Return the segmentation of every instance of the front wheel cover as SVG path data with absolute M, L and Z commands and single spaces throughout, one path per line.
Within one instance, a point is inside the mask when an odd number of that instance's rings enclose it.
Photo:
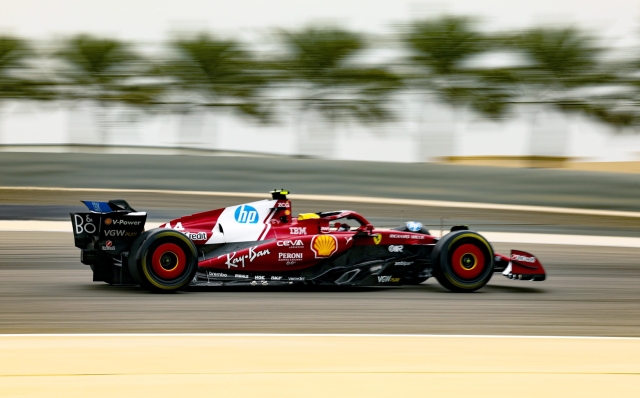
M 437 243 L 432 254 L 433 274 L 441 285 L 449 290 L 456 292 L 471 292 L 481 288 L 492 278 L 494 265 L 494 252 L 489 242 L 476 232 L 463 230 L 450 233 Z
M 129 267 L 133 276 L 141 286 L 155 292 L 174 292 L 187 286 L 193 278 L 197 270 L 197 253 L 194 243 L 184 235 L 175 231 L 163 229 L 147 231 L 138 244 L 134 246 L 129 261 Z

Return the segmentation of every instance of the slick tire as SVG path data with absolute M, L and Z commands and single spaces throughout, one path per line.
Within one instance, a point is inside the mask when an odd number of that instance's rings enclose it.
M 137 238 L 131 248 L 128 263 L 129 271 L 133 278 L 140 286 L 156 293 L 169 293 L 177 291 L 187 286 L 193 279 L 197 270 L 197 253 L 196 248 L 192 241 L 183 234 L 179 232 L 167 229 L 153 229 L 145 232 Z
M 444 288 L 454 292 L 473 292 L 483 287 L 491 279 L 494 269 L 494 253 L 492 247 L 488 241 L 476 232 L 464 230 L 452 232 L 444 236 L 436 245 L 432 253 L 432 274 Z

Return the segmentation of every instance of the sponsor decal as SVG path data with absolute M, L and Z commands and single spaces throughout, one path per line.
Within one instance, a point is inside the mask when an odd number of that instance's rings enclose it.
M 284 214 L 288 216 L 289 215 L 291 214 L 290 210 L 285 210 Z
M 249 248 L 248 254 L 236 257 L 236 252 L 226 254 L 227 260 L 225 263 L 229 269 L 233 267 L 238 267 L 238 264 L 241 264 L 243 268 L 245 265 L 245 260 L 247 260 L 251 263 L 257 258 L 270 254 L 270 251 L 267 249 L 259 251 L 254 250 L 259 246 L 255 246 Z M 222 255 L 217 258 L 225 256 L 226 255 Z
M 280 208 L 290 208 L 291 206 L 290 202 L 281 202 L 277 204 L 277 207 Z
M 347 246 L 348 245 L 350 241 L 351 242 L 353 239 L 353 237 L 351 236 L 347 237 L 345 237 L 346 241 Z
M 531 257 L 520 255 L 513 254 L 511 257 L 511 260 L 514 261 L 524 262 L 531 263 L 535 263 L 536 260 L 535 257 Z
M 139 232 L 133 232 L 122 230 L 105 230 L 104 232 L 105 236 L 118 237 L 134 237 L 138 236 Z
M 337 239 L 332 235 L 317 235 L 312 238 L 311 244 L 311 248 L 314 253 L 316 258 L 326 258 L 331 256 L 337 251 L 338 245 Z
M 390 252 L 394 253 L 403 252 L 403 245 L 390 245 L 388 249 L 389 251 Z
M 102 250 L 107 251 L 113 251 L 117 249 L 113 246 L 113 245 L 112 241 L 108 240 L 105 242 L 105 246 L 102 246 Z
M 305 279 L 305 277 L 288 277 L 288 280 L 291 281 L 304 281 Z
M 229 276 L 225 273 L 211 272 L 212 271 L 208 272 L 208 276 L 213 277 L 225 277 Z
M 387 283 L 391 282 L 392 283 L 396 283 L 400 282 L 401 278 L 394 278 L 390 275 L 385 275 L 387 276 L 378 276 L 378 283 Z
M 254 207 L 247 205 L 242 205 L 237 208 L 234 215 L 235 219 L 238 223 L 247 224 L 253 224 L 258 223 L 259 215 L 257 211 Z
M 285 247 L 293 249 L 300 249 L 304 248 L 304 244 L 301 240 L 297 239 L 299 240 L 287 240 L 279 241 L 277 242 L 277 246 L 281 247 Z
M 295 235 L 305 235 L 307 234 L 306 227 L 290 227 L 290 234 Z
M 377 245 L 381 242 L 382 238 L 382 235 L 380 234 L 376 234 L 378 235 L 374 235 L 373 238 L 374 243 Z
M 265 280 L 266 277 L 262 275 L 257 275 L 253 278 L 256 280 Z
M 424 239 L 424 235 L 415 235 L 403 234 L 405 235 L 399 234 L 390 234 L 389 237 L 393 239 Z
M 186 231 L 182 233 L 187 236 L 190 240 L 206 240 L 208 239 L 207 234 L 206 232 L 202 232 L 194 233 Z
M 394 263 L 395 266 L 409 266 L 413 264 L 413 261 L 399 261 Z
M 165 228 L 172 229 L 179 231 L 183 231 L 184 229 L 181 222 L 177 222 L 175 226 L 172 227 L 170 223 L 166 223 Z
M 110 218 L 106 218 L 104 221 L 105 225 L 111 225 L 112 223 L 112 219 Z
M 113 223 L 113 225 L 130 226 L 137 226 L 141 225 L 142 221 L 124 220 L 123 220 L 116 219 L 112 221 Z
M 302 260 L 303 258 L 303 253 L 278 253 L 278 258 L 281 260 Z
M 330 233 L 331 231 L 330 227 L 328 226 L 324 226 L 320 227 L 320 232 L 323 233 Z
M 282 279 L 282 276 L 271 276 L 270 278 L 271 280 L 278 281 Z
M 494 261 L 499 262 L 497 261 L 501 261 L 501 257 L 496 255 L 494 258 Z
M 238 278 L 248 279 L 249 277 L 249 275 L 241 274 L 236 274 L 234 275 L 237 279 Z
M 85 220 L 80 214 L 74 214 L 75 229 L 75 233 L 78 234 L 87 233 L 92 234 L 96 232 L 96 227 L 90 215 L 86 215 Z

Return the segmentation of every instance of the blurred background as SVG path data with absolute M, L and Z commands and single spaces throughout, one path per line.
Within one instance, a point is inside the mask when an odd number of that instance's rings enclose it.
M 502 0 L 429 2 L 380 0 L 373 4 L 362 1 L 236 1 L 232 4 L 167 1 L 152 7 L 140 0 L 102 2 L 25 0 L 5 0 L 0 18 L 0 151 L 107 152 L 181 154 L 275 154 L 334 159 L 403 162 L 437 162 L 536 167 L 594 168 L 593 162 L 633 162 L 640 159 L 640 40 L 640 6 L 629 1 L 539 1 L 521 5 Z

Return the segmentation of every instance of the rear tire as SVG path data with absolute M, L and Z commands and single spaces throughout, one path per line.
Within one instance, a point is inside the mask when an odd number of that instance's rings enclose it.
M 472 231 L 464 230 L 449 233 L 438 242 L 432 253 L 432 274 L 444 288 L 454 292 L 473 292 L 483 287 L 492 278 L 494 266 L 494 252 L 489 242 L 480 235 Z
M 143 287 L 153 292 L 160 293 L 168 293 L 177 291 L 187 286 L 194 277 L 197 270 L 197 252 L 194 243 L 180 232 L 167 229 L 153 229 L 142 234 L 134 243 L 130 251 L 128 267 L 131 274 L 135 281 Z

